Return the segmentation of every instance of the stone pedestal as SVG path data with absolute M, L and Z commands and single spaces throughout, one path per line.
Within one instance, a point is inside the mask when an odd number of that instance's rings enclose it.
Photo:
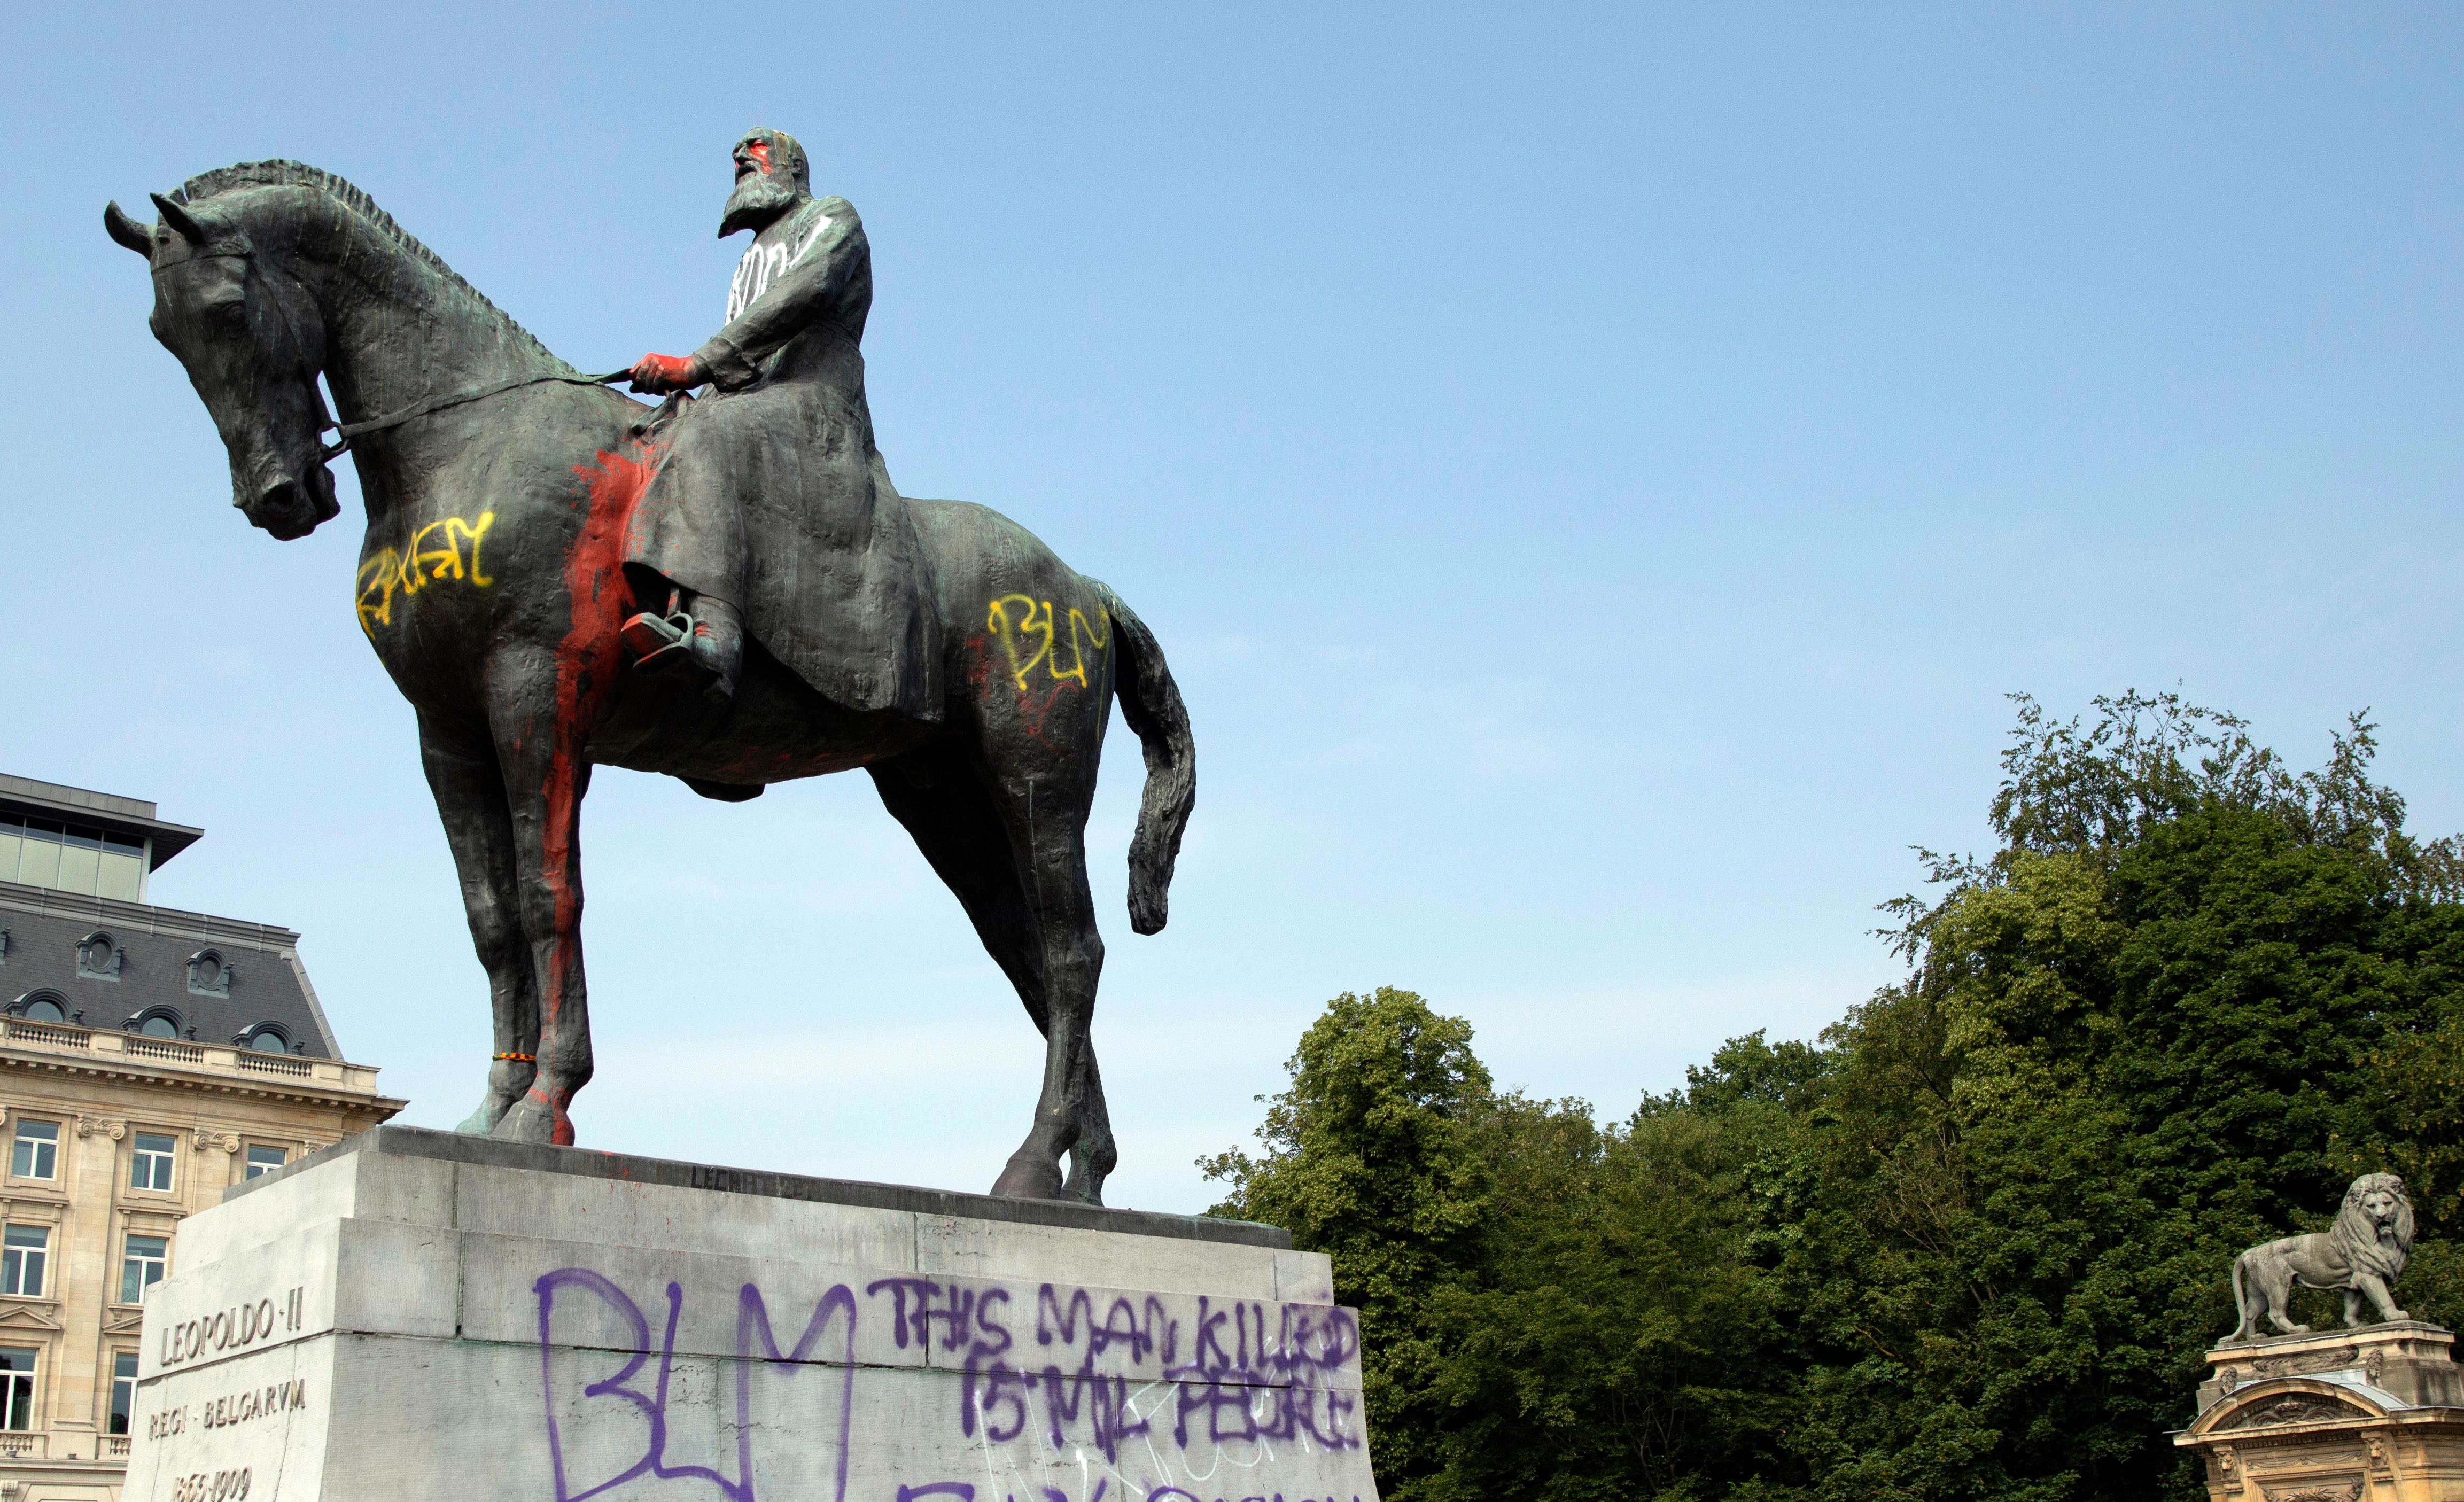
M 2174 1443 L 2201 1453 L 2211 1502 L 2464 1502 L 2464 1370 L 2453 1358 L 2453 1334 L 2424 1322 L 2402 1322 L 2219 1346 L 2208 1353 L 2209 1380 L 2198 1387 L 2198 1416 Z
M 658 1502 L 1138 1502 L 1376 1501 L 1361 1416 L 1358 1322 L 1332 1303 L 1329 1264 L 1267 1226 L 719 1169 L 382 1127 L 249 1184 L 180 1226 L 171 1274 L 148 1295 L 126 1502 L 380 1502 L 385 1499 Z

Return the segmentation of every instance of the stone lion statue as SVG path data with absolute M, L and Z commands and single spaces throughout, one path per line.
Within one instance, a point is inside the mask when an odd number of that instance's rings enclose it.
M 2240 1323 L 2228 1342 L 2260 1339 L 2259 1320 L 2263 1314 L 2279 1334 L 2304 1334 L 2310 1328 L 2288 1318 L 2287 1302 L 2292 1286 L 2344 1292 L 2344 1325 L 2361 1327 L 2365 1299 L 2383 1323 L 2410 1317 L 2392 1301 L 2391 1286 L 2407 1266 L 2414 1238 L 2415 1215 L 2402 1180 L 2394 1174 L 2373 1173 L 2353 1180 L 2330 1231 L 2283 1238 L 2250 1248 L 2236 1257 L 2232 1273 Z

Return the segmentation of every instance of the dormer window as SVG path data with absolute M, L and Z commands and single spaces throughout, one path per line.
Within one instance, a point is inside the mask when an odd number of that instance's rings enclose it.
M 240 1047 L 256 1051 L 287 1055 L 293 1048 L 285 1028 L 271 1022 L 257 1025 L 234 1040 Z
M 69 1016 L 64 998 L 55 991 L 44 989 L 27 993 L 9 1005 L 6 1009 L 9 1014 L 24 1018 L 28 1021 L 49 1023 L 67 1023 Z
M 220 997 L 229 997 L 235 972 L 218 950 L 208 948 L 196 952 L 187 961 L 187 988 L 191 994 Z
M 178 1039 L 182 1030 L 181 1014 L 169 1007 L 152 1007 L 128 1020 L 123 1026 L 127 1029 L 148 1037 L 164 1039 Z
M 108 932 L 97 930 L 79 940 L 77 947 L 77 973 L 80 979 L 119 981 L 124 957 L 124 950 Z

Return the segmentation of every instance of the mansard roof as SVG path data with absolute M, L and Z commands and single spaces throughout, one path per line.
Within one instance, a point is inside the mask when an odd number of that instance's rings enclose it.
M 132 1025 L 149 1013 L 173 1013 L 183 1036 L 205 1044 L 231 1045 L 268 1023 L 280 1029 L 296 1055 L 338 1060 L 343 1057 L 297 954 L 298 933 L 276 926 L 0 881 L 0 1005 L 11 1008 L 35 992 L 56 993 L 73 1022 L 103 1031 Z M 191 961 L 209 949 L 218 954 L 230 980 L 220 990 L 191 986 Z M 115 974 L 99 976 L 79 961 L 89 938 L 107 934 L 116 952 Z

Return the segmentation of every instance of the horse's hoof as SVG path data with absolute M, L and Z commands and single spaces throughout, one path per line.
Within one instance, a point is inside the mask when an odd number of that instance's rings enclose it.
M 1023 1199 L 1063 1199 L 1063 1179 L 1057 1163 L 1031 1156 L 1024 1148 L 1013 1155 L 990 1192 L 994 1197 Z
M 490 1135 L 497 1139 L 564 1146 L 573 1145 L 574 1132 L 568 1115 L 533 1097 L 526 1097 L 505 1113 Z
M 467 1117 L 453 1129 L 458 1134 L 485 1137 L 492 1135 L 504 1114 L 504 1108 L 492 1099 L 486 1099 Z
M 1101 1195 L 1102 1185 L 1111 1169 L 1109 1164 L 1102 1168 L 1089 1168 L 1088 1154 L 1073 1153 L 1069 1173 L 1060 1191 L 1060 1197 L 1077 1201 L 1100 1207 L 1103 1204 Z

